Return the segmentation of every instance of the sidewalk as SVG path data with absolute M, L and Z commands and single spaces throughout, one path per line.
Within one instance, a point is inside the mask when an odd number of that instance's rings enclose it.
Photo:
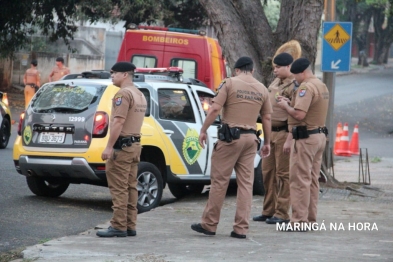
M 189 197 L 138 216 L 137 237 L 103 239 L 95 236 L 97 229 L 108 227 L 108 223 L 96 227 L 74 236 L 67 236 L 30 247 L 23 251 L 24 259 L 30 259 L 38 262 L 51 261 L 82 261 L 86 262 L 109 261 L 267 261 L 393 261 L 393 212 L 391 204 L 393 197 L 393 159 L 382 159 L 377 163 L 370 163 L 372 185 L 359 190 L 364 194 L 355 191 L 327 188 L 323 190 L 318 207 L 318 230 L 305 233 L 289 233 L 277 231 L 274 225 L 251 221 L 247 239 L 241 240 L 229 237 L 232 227 L 236 203 L 236 198 L 234 194 L 227 196 L 222 210 L 221 219 L 216 236 L 211 237 L 196 233 L 189 228 L 191 224 L 199 221 L 207 199 L 207 194 Z M 335 175 L 340 181 L 357 182 L 358 164 L 356 157 L 335 160 Z M 264 197 L 254 195 L 251 216 L 260 214 Z

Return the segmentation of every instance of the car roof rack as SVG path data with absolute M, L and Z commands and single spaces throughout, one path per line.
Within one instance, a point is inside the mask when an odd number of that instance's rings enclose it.
M 154 81 L 164 81 L 182 83 L 202 86 L 207 88 L 206 84 L 199 80 L 193 78 L 189 78 L 183 79 L 182 75 L 183 69 L 179 67 L 169 67 L 167 68 L 136 68 L 134 72 L 135 72 L 133 82 L 137 82 Z

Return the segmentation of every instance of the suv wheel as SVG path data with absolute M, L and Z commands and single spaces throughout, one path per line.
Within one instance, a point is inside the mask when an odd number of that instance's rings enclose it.
M 10 123 L 8 119 L 4 118 L 1 124 L 0 131 L 0 149 L 3 149 L 7 147 L 9 141 L 10 135 Z
M 43 178 L 39 177 L 32 176 L 30 177 L 26 177 L 28 186 L 31 191 L 38 196 L 51 197 L 57 197 L 63 194 L 67 189 L 70 183 L 68 182 L 56 179 L 49 179 L 47 180 Z
M 140 162 L 138 168 L 137 184 L 138 196 L 138 204 L 137 202 L 138 213 L 141 213 L 149 211 L 154 208 L 158 206 L 161 200 L 163 192 L 163 180 L 160 172 L 155 165 L 145 162 Z
M 262 160 L 261 160 L 258 165 L 257 168 L 254 169 L 254 177 L 253 190 L 253 194 L 256 195 L 264 195 L 265 193 L 264 185 L 263 184 L 262 170 L 261 163 L 262 165 Z

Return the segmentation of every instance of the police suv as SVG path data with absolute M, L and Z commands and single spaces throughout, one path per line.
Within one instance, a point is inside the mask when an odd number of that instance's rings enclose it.
M 109 121 L 113 98 L 118 89 L 109 79 L 87 79 L 79 78 L 48 83 L 42 86 L 33 98 L 25 112 L 21 115 L 17 138 L 14 145 L 13 158 L 16 170 L 26 178 L 29 189 L 38 196 L 57 197 L 65 192 L 70 183 L 107 186 L 105 171 L 105 162 L 100 158 L 109 138 Z M 195 79 L 181 79 L 182 68 L 137 68 L 133 83 L 144 93 L 148 105 L 142 129 L 141 143 L 143 147 L 138 172 L 138 211 L 144 212 L 158 206 L 162 196 L 163 189 L 167 184 L 174 197 L 181 198 L 191 191 L 202 192 L 204 185 L 210 184 L 210 161 L 214 144 L 217 140 L 217 127 L 220 123 L 219 119 L 208 130 L 208 145 L 202 150 L 198 140 L 200 130 L 212 101 L 214 94 L 205 84 Z M 255 174 L 254 193 L 263 194 L 260 156 L 256 153 L 255 162 Z M 235 173 L 232 173 L 232 180 L 236 179 Z

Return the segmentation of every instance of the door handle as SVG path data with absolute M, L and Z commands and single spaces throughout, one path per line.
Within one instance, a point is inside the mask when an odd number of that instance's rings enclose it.
M 163 130 L 163 132 L 167 135 L 168 135 L 169 138 L 173 133 L 174 135 L 174 131 L 170 130 Z

